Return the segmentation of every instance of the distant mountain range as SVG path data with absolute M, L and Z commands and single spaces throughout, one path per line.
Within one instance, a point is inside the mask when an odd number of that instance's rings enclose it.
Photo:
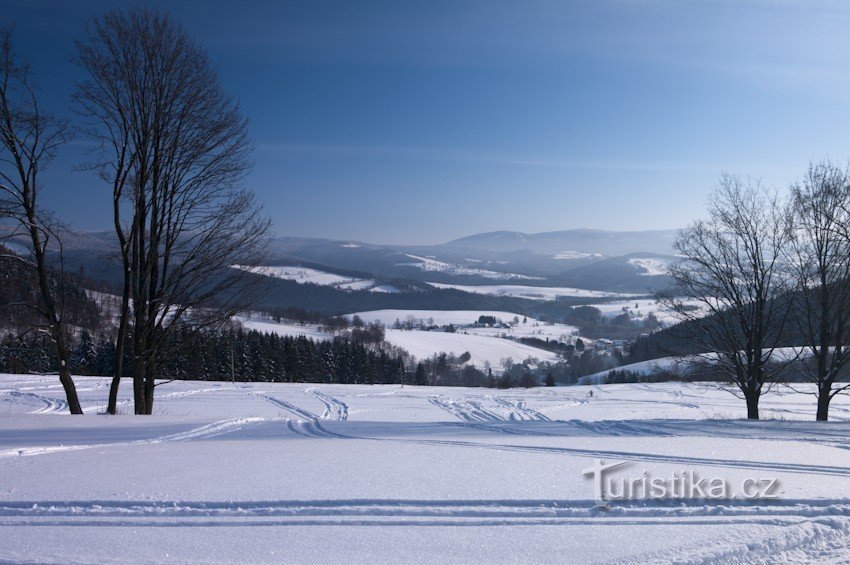
M 614 256 L 639 253 L 671 254 L 676 230 L 624 231 L 610 231 L 590 229 L 569 230 L 529 234 L 512 231 L 498 231 L 473 235 L 451 241 L 444 245 L 451 247 L 458 247 L 496 252 L 508 252 L 525 250 L 556 254 L 583 253 L 597 253 L 609 256 Z
M 533 286 L 570 286 L 595 290 L 646 293 L 666 287 L 670 282 L 664 271 L 665 264 L 672 259 L 672 247 L 676 232 L 672 230 L 628 231 L 623 232 L 586 229 L 530 234 L 511 231 L 500 231 L 473 235 L 438 245 L 416 246 L 378 245 L 355 241 L 338 241 L 326 239 L 283 237 L 275 239 L 273 246 L 273 258 L 281 263 L 321 265 L 333 268 L 368 272 L 379 277 L 468 285 L 506 283 Z
M 312 309 L 332 303 L 363 310 L 357 303 L 365 301 L 369 306 L 378 307 L 385 302 L 395 308 L 404 307 L 406 301 L 426 303 L 432 308 L 439 306 L 439 298 L 427 298 L 434 288 L 427 282 L 461 287 L 480 285 L 507 285 L 527 287 L 565 287 L 617 293 L 648 294 L 669 287 L 672 281 L 665 273 L 666 266 L 672 259 L 672 245 L 676 231 L 666 230 L 622 232 L 585 229 L 532 234 L 502 231 L 473 235 L 438 245 L 425 246 L 379 245 L 355 241 L 317 238 L 277 237 L 272 241 L 268 266 L 300 266 L 371 282 L 377 287 L 388 285 L 399 290 L 399 296 L 376 296 L 372 293 L 351 293 L 344 289 L 306 289 L 287 281 L 275 282 L 280 288 L 278 304 L 297 305 L 309 295 Z M 120 282 L 120 271 L 112 232 L 68 232 L 63 236 L 65 267 L 71 270 L 83 269 L 89 276 L 115 284 Z M 24 248 L 24 242 L 11 240 L 10 247 Z M 469 296 L 469 306 L 486 299 Z M 468 298 L 452 298 L 459 302 Z

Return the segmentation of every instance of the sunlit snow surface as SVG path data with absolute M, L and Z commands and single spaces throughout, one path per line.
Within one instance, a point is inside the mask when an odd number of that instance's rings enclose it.
M 717 387 L 683 384 L 619 385 L 504 390 L 351 385 L 176 382 L 158 386 L 154 417 L 102 416 L 109 381 L 96 378 L 76 379 L 87 417 L 68 417 L 57 377 L 0 375 L 0 561 L 65 562 L 494 562 L 846 562 L 850 557 L 850 405 L 844 396 L 835 399 L 830 423 L 815 423 L 813 397 L 779 388 L 763 399 L 763 422 L 745 422 L 743 402 Z M 747 477 L 780 479 L 779 500 L 612 502 L 607 510 L 595 507 L 593 486 L 581 473 L 597 461 L 632 461 L 621 474 L 663 476 L 688 470 L 736 483 Z M 120 412 L 130 413 L 129 382 L 122 387 Z
M 418 324 L 459 325 L 457 333 L 446 333 L 439 331 L 404 330 L 389 328 L 385 330 L 385 340 L 389 343 L 402 348 L 419 360 L 428 359 L 439 353 L 449 353 L 459 356 L 468 352 L 471 357 L 470 362 L 480 369 L 493 368 L 494 372 L 500 373 L 503 362 L 508 359 L 518 363 L 530 358 L 542 361 L 558 362 L 558 356 L 550 351 L 520 343 L 515 339 L 522 338 L 555 339 L 569 342 L 579 331 L 573 326 L 561 324 L 550 324 L 531 318 L 524 318 L 513 313 L 492 311 L 380 310 L 357 313 L 365 323 L 380 322 L 392 327 L 396 320 L 403 322 L 409 318 Z M 330 340 L 333 335 L 314 325 L 288 322 L 278 323 L 272 321 L 238 317 L 238 321 L 246 328 L 284 336 L 304 336 L 316 340 Z M 510 327 L 461 327 L 461 324 L 470 324 L 478 320 L 480 315 L 491 316 L 509 323 L 516 317 L 520 322 Z

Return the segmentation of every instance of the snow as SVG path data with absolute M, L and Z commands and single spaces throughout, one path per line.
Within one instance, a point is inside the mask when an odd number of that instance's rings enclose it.
M 682 321 L 682 316 L 676 313 L 670 308 L 660 303 L 655 299 L 635 299 L 593 304 L 587 305 L 598 309 L 605 317 L 614 317 L 627 312 L 630 318 L 636 321 L 644 321 L 651 312 L 662 326 L 671 326 Z M 706 309 L 704 304 L 698 300 L 688 299 L 681 299 L 682 305 L 695 308 L 705 313 Z M 694 312 L 690 312 L 688 316 L 694 316 Z
M 356 282 L 360 282 L 362 280 L 352 277 L 347 277 L 310 268 L 293 266 L 265 266 L 255 267 L 235 266 L 238 268 L 267 276 L 287 280 L 292 280 L 301 283 L 310 283 L 325 286 L 334 286 Z
M 377 285 L 369 289 L 371 292 L 386 293 L 397 293 L 401 292 L 399 289 L 393 286 L 385 284 Z
M 60 416 L 62 393 L 56 375 L 0 375 L 0 560 L 19 562 L 351 562 L 355 563 L 538 562 L 847 562 L 850 558 L 850 455 L 850 404 L 844 395 L 834 399 L 834 422 L 813 422 L 813 397 L 781 389 L 763 398 L 763 421 L 745 421 L 743 402 L 718 388 L 690 384 L 617 385 L 510 390 L 309 384 L 174 382 L 158 386 L 154 417 Z M 664 476 L 688 470 L 736 484 L 748 477 L 779 479 L 779 498 L 747 500 L 632 500 L 597 507 L 592 483 L 581 474 L 598 460 L 631 462 L 618 476 Z M 103 407 L 109 386 L 106 378 L 77 378 L 82 403 L 90 414 Z M 122 387 L 120 411 L 129 412 L 128 383 Z
M 438 331 L 428 331 L 385 329 L 385 338 L 387 342 L 404 349 L 418 359 L 429 358 L 438 353 L 451 353 L 459 356 L 468 351 L 471 356 L 471 363 L 482 370 L 490 366 L 496 374 L 501 373 L 502 361 L 510 357 L 514 362 L 521 362 L 528 358 L 535 358 L 542 361 L 554 362 L 558 360 L 557 354 L 509 340 L 496 337 L 458 333 L 449 333 Z
M 351 282 L 342 282 L 333 286 L 337 288 L 343 290 L 367 290 L 374 286 L 375 282 L 371 280 L 355 280 Z
M 278 322 L 238 316 L 234 319 L 243 325 L 242 326 L 249 330 L 255 330 L 264 333 L 269 333 L 281 336 L 291 336 L 295 337 L 302 336 L 318 341 L 323 341 L 332 339 L 333 335 L 329 333 L 321 331 L 316 325 L 308 324 L 300 324 L 292 322 Z
M 558 253 L 554 255 L 554 259 L 559 260 L 573 260 L 584 259 L 601 258 L 605 256 L 600 253 L 596 253 L 573 251 L 563 251 L 565 252 Z
M 343 276 L 310 268 L 294 266 L 264 266 L 252 267 L 235 265 L 234 267 L 270 277 L 294 281 L 302 284 L 309 283 L 324 286 L 328 286 L 343 290 L 355 291 L 360 290 L 367 290 L 373 292 L 399 292 L 399 290 L 389 285 L 379 284 L 374 280 Z
M 443 326 L 451 324 L 456 325 L 466 325 L 474 323 L 482 316 L 491 316 L 506 323 L 510 322 L 516 317 L 522 320 L 523 315 L 505 311 L 473 310 L 429 310 L 407 309 L 383 309 L 352 314 L 348 317 L 358 316 L 366 323 L 379 322 L 387 326 L 391 325 L 397 320 L 403 322 L 409 318 L 429 324 Z
M 403 322 L 411 318 L 418 323 L 441 326 L 451 325 L 458 326 L 457 332 L 482 336 L 519 338 L 523 337 L 554 340 L 569 343 L 578 333 L 578 328 L 570 325 L 546 322 L 520 314 L 502 311 L 450 310 L 446 311 L 436 310 L 409 310 L 388 309 L 356 313 L 365 323 L 379 322 L 387 326 L 393 325 L 397 320 Z M 463 327 L 477 322 L 480 316 L 490 316 L 510 326 L 509 328 L 487 327 Z M 513 325 L 513 319 L 518 319 L 519 323 Z
M 439 272 L 454 275 L 463 275 L 478 276 L 491 279 L 502 280 L 522 279 L 523 280 L 543 280 L 537 277 L 514 273 L 506 273 L 477 268 L 471 268 L 451 263 L 440 261 L 432 257 L 426 257 L 409 254 L 404 254 L 415 261 L 411 262 L 399 263 L 396 266 L 406 266 L 415 267 L 427 272 Z
M 500 337 L 504 335 L 514 337 L 532 337 L 556 339 L 562 337 L 566 340 L 577 331 L 575 327 L 564 325 L 547 325 L 530 318 L 529 323 L 510 329 L 488 328 L 465 328 L 455 333 L 448 333 L 439 331 L 401 330 L 386 328 L 385 341 L 408 352 L 417 359 L 426 359 L 440 353 L 450 353 L 458 356 L 469 351 L 471 358 L 470 363 L 482 370 L 490 365 L 496 375 L 502 373 L 502 362 L 509 357 L 516 363 L 531 358 L 553 362 L 559 360 L 554 353 Z M 494 315 L 507 321 L 516 315 L 504 312 L 452 311 L 447 312 L 423 310 L 414 311 L 400 310 L 383 310 L 358 313 L 366 323 L 377 321 L 390 325 L 397 319 L 406 320 L 408 315 L 414 315 L 417 320 L 432 321 L 437 325 L 468 324 L 477 320 L 479 315 Z M 245 328 L 284 336 L 304 336 L 316 340 L 331 340 L 334 334 L 324 332 L 316 325 L 287 322 L 277 323 L 269 320 L 241 317 L 236 317 Z
M 580 382 L 585 383 L 602 383 L 610 371 L 626 371 L 640 375 L 648 375 L 660 371 L 669 372 L 679 376 L 684 376 L 699 366 L 717 361 L 717 352 L 710 352 L 682 357 L 671 356 L 627 364 L 590 375 L 581 377 Z M 811 356 L 811 349 L 807 347 L 781 347 L 773 349 L 769 357 L 771 361 L 779 363 L 786 363 Z
M 517 285 L 465 285 L 434 283 L 427 283 L 439 289 L 454 289 L 471 293 L 499 296 L 505 296 L 541 300 L 554 300 L 560 297 L 595 298 L 609 298 L 639 296 L 632 294 L 625 294 L 566 287 L 544 287 Z
M 669 260 L 658 258 L 631 258 L 627 261 L 636 267 L 639 274 L 643 276 L 664 276 L 668 275 L 668 268 Z

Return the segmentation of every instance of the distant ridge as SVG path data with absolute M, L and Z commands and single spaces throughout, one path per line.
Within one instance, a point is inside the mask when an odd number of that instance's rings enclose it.
M 530 234 L 514 231 L 496 231 L 472 235 L 447 242 L 444 246 L 473 249 L 494 252 L 511 252 L 525 250 L 546 253 L 563 253 L 568 252 L 597 253 L 612 256 L 643 252 L 647 253 L 670 254 L 675 236 L 677 230 L 613 231 L 583 228 L 569 230 L 545 232 Z

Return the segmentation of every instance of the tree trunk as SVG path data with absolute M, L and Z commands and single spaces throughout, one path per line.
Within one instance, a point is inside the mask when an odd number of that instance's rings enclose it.
M 115 415 L 117 410 L 117 400 L 120 381 L 123 375 L 124 359 L 124 353 L 126 345 L 126 337 L 128 324 L 129 308 L 129 285 L 125 277 L 124 289 L 122 299 L 122 310 L 116 342 L 116 353 L 115 370 L 110 388 L 107 413 L 111 415 Z M 125 274 L 127 270 L 125 267 Z
M 145 363 L 135 356 L 134 363 L 133 381 L 134 391 L 134 413 L 137 415 L 141 415 L 145 414 L 145 408 L 146 404 L 145 399 Z
M 830 388 L 819 388 L 818 394 L 816 420 L 819 421 L 828 421 L 829 408 L 831 397 L 831 392 Z
M 149 375 L 146 379 L 145 386 L 145 410 L 144 414 L 148 415 L 152 414 L 154 398 L 154 388 L 155 384 L 153 376 Z
M 60 381 L 64 389 L 71 414 L 77 415 L 81 415 L 84 413 L 81 407 L 76 389 L 75 384 L 67 367 L 60 367 L 59 374 Z
M 749 392 L 745 393 L 745 397 L 747 408 L 747 418 L 753 420 L 759 420 L 759 394 L 755 392 Z
M 116 370 L 111 382 L 107 410 L 107 414 L 114 415 L 117 413 L 117 403 L 118 391 L 120 383 L 120 364 L 116 364 Z
M 60 382 L 63 387 L 70 412 L 75 415 L 80 415 L 84 414 L 79 401 L 77 390 L 68 366 L 68 361 L 67 348 L 61 326 L 57 324 L 52 331 L 52 335 L 59 367 L 59 374 Z

